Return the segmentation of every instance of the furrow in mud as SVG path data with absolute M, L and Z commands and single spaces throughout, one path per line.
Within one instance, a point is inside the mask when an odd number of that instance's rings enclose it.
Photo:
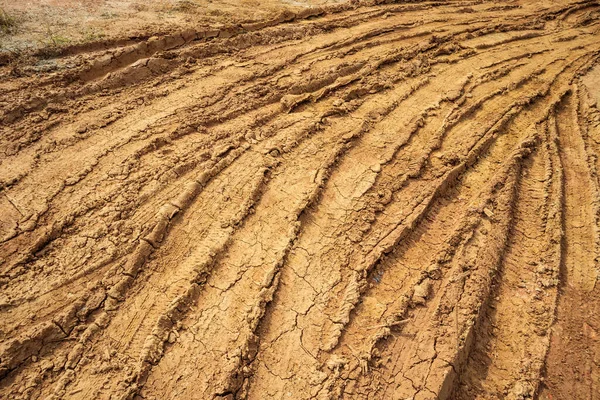
M 460 260 L 466 256 L 467 249 L 477 231 L 483 228 L 480 215 L 491 206 L 498 212 L 505 212 L 506 205 L 501 202 L 502 194 L 510 194 L 513 190 L 517 163 L 495 178 L 489 194 L 482 193 L 481 199 L 472 204 L 468 213 L 457 220 L 457 225 L 447 241 L 432 258 L 421 259 L 414 272 L 409 269 L 403 285 L 398 288 L 389 309 L 382 307 L 384 313 L 388 313 L 384 323 L 371 326 L 371 336 L 366 338 L 358 349 L 350 341 L 341 345 L 338 353 L 329 359 L 328 366 L 338 382 L 331 388 L 337 396 L 364 397 L 371 393 L 377 396 L 390 397 L 414 396 L 420 398 L 446 397 L 448 388 L 440 389 L 446 377 L 438 372 L 448 367 L 448 363 L 437 365 L 435 343 L 430 340 L 443 330 L 447 330 L 446 336 L 451 336 L 456 327 L 440 326 L 439 315 L 445 313 L 441 307 L 448 307 L 453 303 L 444 297 L 453 295 L 452 287 L 456 281 L 464 281 L 468 272 L 476 273 L 477 269 L 472 265 L 473 271 L 464 271 L 463 263 L 452 261 L 455 252 Z M 404 264 L 397 264 L 412 251 L 403 252 L 402 248 L 412 248 L 416 241 L 408 241 L 381 264 L 392 280 Z M 368 291 L 374 302 L 381 299 L 385 305 L 385 297 L 379 287 L 386 279 L 385 273 L 376 276 L 380 283 L 373 283 L 372 290 Z M 484 229 L 486 235 L 494 235 L 494 230 L 488 231 Z M 427 305 L 431 302 L 432 309 Z M 495 227 L 488 223 L 488 227 Z
M 598 348 L 595 344 L 599 320 L 592 310 L 600 304 L 598 294 L 597 224 L 590 222 L 596 220 L 597 214 L 598 185 L 588 163 L 589 159 L 580 122 L 580 108 L 579 89 L 565 99 L 557 113 L 556 122 L 560 158 L 564 169 L 564 205 L 562 222 L 564 231 L 562 250 L 558 307 L 550 339 L 550 345 L 545 364 L 544 381 L 540 393 L 540 398 L 545 399 L 569 397 L 574 398 L 593 398 L 597 394 L 600 387 L 600 372 L 594 360 L 598 357 Z
M 460 375 L 460 384 L 456 391 L 456 398 L 518 398 L 522 396 L 531 396 L 536 392 L 549 340 L 549 328 L 553 321 L 560 264 L 560 247 L 562 232 L 560 223 L 562 207 L 562 170 L 554 140 L 547 140 L 525 164 L 517 196 L 514 219 L 507 250 L 503 258 L 487 305 L 483 311 L 476 326 L 471 353 L 464 369 Z M 555 119 L 541 122 L 538 128 L 543 131 L 547 128 L 546 124 L 553 124 Z M 541 137 L 550 139 L 552 135 L 542 133 Z M 521 361 L 515 362 L 514 355 L 519 354 Z M 527 331 L 522 326 L 529 326 Z
M 443 264 L 453 253 L 456 246 L 468 236 L 475 223 L 480 223 L 481 215 L 492 211 L 487 207 L 491 195 L 491 187 L 504 180 L 514 167 L 514 161 L 506 172 L 506 165 L 498 168 L 504 172 L 490 180 L 490 188 L 479 193 L 481 188 L 480 179 L 495 171 L 491 166 L 502 165 L 502 158 L 498 158 L 498 154 L 475 166 L 462 177 L 458 178 L 456 184 L 445 190 L 444 195 L 434 202 L 423 220 L 415 230 L 407 235 L 390 255 L 383 257 L 369 275 L 365 290 L 364 298 L 353 312 L 353 316 L 337 347 L 324 363 L 331 372 L 331 378 L 325 385 L 327 391 L 339 396 L 355 396 L 363 393 L 363 389 L 354 378 L 376 366 L 380 353 L 377 347 L 389 336 L 401 332 L 408 336 L 412 327 L 419 327 L 411 321 L 416 316 L 409 310 L 421 307 L 436 290 L 432 288 L 443 275 Z
M 279 271 L 295 238 L 300 227 L 298 218 L 314 200 L 325 184 L 331 170 L 356 139 L 368 131 L 368 122 L 358 119 L 349 123 L 335 121 L 309 143 L 300 147 L 298 152 L 291 154 L 284 171 L 274 171 L 274 178 L 269 188 L 228 249 L 227 254 L 222 257 L 197 301 L 198 306 L 188 314 L 182 322 L 182 329 L 189 332 L 181 336 L 177 343 L 168 350 L 148 379 L 153 392 L 190 394 L 199 392 L 206 397 L 239 392 L 244 378 L 244 365 L 253 358 L 257 343 L 254 332 L 278 285 Z M 178 377 L 170 371 L 193 360 L 201 364 L 210 362 L 219 354 L 218 365 L 214 363 L 214 372 Z M 302 164 L 311 165 L 312 169 L 289 167 Z M 184 385 L 186 381 L 195 381 L 195 386 Z M 211 339 L 218 335 L 221 341 L 215 342 Z

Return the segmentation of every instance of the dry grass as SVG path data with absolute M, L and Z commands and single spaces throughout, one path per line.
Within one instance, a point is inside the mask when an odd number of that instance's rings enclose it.
M 4 11 L 4 9 L 0 8 L 0 34 L 8 34 L 13 33 L 16 28 L 17 23 L 16 22 L 15 18 L 11 16 Z
M 174 11 L 185 12 L 193 12 L 198 8 L 198 4 L 192 1 L 188 0 L 182 0 L 178 1 L 173 9 Z

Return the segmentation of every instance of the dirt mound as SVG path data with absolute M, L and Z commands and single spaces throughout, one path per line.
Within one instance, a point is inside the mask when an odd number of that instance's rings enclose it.
M 167 34 L 67 49 L 44 70 L 45 61 L 5 65 L 0 91 L 0 397 L 13 399 L 360 398 L 385 399 L 593 399 L 600 396 L 600 293 L 598 285 L 600 254 L 600 158 L 600 2 L 460 2 L 345 3 L 284 13 L 257 22 L 175 30 Z

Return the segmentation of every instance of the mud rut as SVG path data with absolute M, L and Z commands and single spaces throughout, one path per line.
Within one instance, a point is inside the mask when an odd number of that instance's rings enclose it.
M 590 399 L 600 397 L 600 291 L 596 284 L 599 270 L 600 66 L 599 2 L 513 4 L 486 2 L 341 5 L 218 31 L 187 31 L 107 50 L 77 49 L 59 59 L 65 66 L 57 73 L 16 76 L 2 83 L 0 160 L 0 398 L 138 398 L 151 399 L 222 398 L 523 399 Z

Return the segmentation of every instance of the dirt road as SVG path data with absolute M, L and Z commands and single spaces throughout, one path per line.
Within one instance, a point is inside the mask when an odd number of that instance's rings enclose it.
M 51 63 L 5 65 L 0 82 L 0 399 L 309 399 L 600 399 L 600 222 L 600 30 L 599 1 L 460 2 L 345 3 L 289 12 L 261 22 L 70 47 Z

